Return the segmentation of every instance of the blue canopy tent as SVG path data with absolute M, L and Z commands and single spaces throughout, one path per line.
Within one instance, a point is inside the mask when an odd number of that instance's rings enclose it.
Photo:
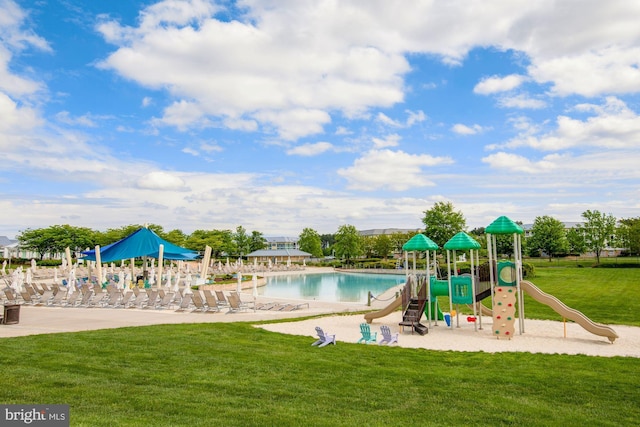
M 173 244 L 161 238 L 155 232 L 145 227 L 143 227 L 130 235 L 114 243 L 105 246 L 100 249 L 100 258 L 102 263 L 147 256 L 153 258 L 159 258 L 159 253 L 160 245 L 164 245 L 163 258 L 171 260 L 194 260 L 200 255 L 196 252 Z M 96 261 L 96 250 L 82 251 L 83 259 L 90 261 Z

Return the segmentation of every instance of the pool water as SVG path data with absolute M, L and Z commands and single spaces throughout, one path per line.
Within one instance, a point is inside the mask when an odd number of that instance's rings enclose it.
M 404 275 L 371 274 L 365 273 L 336 273 L 301 274 L 293 275 L 273 276 L 267 277 L 267 284 L 259 290 L 260 294 L 267 297 L 282 298 L 289 298 L 324 301 L 329 302 L 366 302 L 369 290 L 376 297 L 390 288 L 403 284 L 406 280 Z

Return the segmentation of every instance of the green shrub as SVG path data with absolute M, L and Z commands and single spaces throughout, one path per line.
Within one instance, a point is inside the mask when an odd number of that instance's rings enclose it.
M 524 262 L 522 265 L 523 273 L 523 278 L 531 278 L 535 277 L 535 267 L 533 264 Z

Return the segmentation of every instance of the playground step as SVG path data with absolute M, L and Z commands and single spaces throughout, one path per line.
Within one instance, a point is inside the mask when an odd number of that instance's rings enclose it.
M 418 323 L 414 325 L 414 330 L 421 335 L 425 335 L 428 334 L 428 327 L 422 324 Z

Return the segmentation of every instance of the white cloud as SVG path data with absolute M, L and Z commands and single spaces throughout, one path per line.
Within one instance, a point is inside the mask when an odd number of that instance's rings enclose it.
M 355 161 L 352 167 L 338 169 L 337 173 L 348 181 L 348 188 L 357 190 L 374 191 L 380 189 L 388 189 L 394 191 L 403 191 L 410 188 L 430 186 L 435 185 L 422 170 L 423 167 L 444 165 L 453 163 L 449 157 L 434 157 L 426 154 L 416 155 L 401 151 L 383 150 L 371 150 Z
M 185 188 L 185 183 L 183 179 L 173 174 L 162 171 L 154 171 L 141 176 L 137 181 L 137 187 L 141 189 L 160 190 L 181 190 Z
M 208 153 L 221 152 L 225 150 L 217 144 L 213 143 L 203 143 L 198 147 L 203 151 L 204 151 Z
M 505 169 L 510 171 L 527 173 L 531 174 L 548 173 L 549 170 L 552 170 L 561 166 L 560 164 L 562 157 L 558 155 L 550 155 L 537 162 L 533 162 L 525 157 L 520 155 L 502 152 L 499 152 L 483 158 L 482 162 L 489 164 L 491 167 L 499 169 Z
M 477 124 L 471 125 L 473 126 L 469 126 L 462 124 L 455 124 L 451 129 L 454 133 L 462 135 L 473 135 L 484 132 L 487 129 Z
M 513 90 L 521 85 L 525 79 L 522 75 L 512 74 L 504 77 L 495 76 L 484 78 L 474 87 L 473 92 L 476 93 L 486 95 Z
M 189 154 L 195 157 L 199 156 L 200 155 L 199 151 L 196 150 L 190 147 L 186 147 L 181 150 L 181 151 L 186 154 Z
M 543 135 L 536 135 L 536 129 L 525 128 L 525 131 L 505 144 L 491 146 L 495 148 L 504 147 L 513 148 L 527 146 L 540 150 L 553 151 L 568 149 L 574 147 L 586 148 L 591 147 L 612 149 L 630 147 L 637 147 L 637 143 L 640 139 L 640 116 L 632 110 L 621 100 L 615 97 L 607 97 L 603 105 L 580 104 L 575 109 L 582 112 L 592 112 L 596 114 L 583 120 L 573 118 L 565 115 L 557 117 L 555 129 Z
M 86 127 L 95 127 L 98 126 L 90 114 L 86 114 L 82 116 L 72 117 L 68 111 L 61 111 L 55 115 L 56 120 L 62 123 L 69 125 L 79 126 Z
M 10 97 L 0 92 L 0 121 L 0 135 L 5 134 L 7 138 L 0 138 L 0 147 L 7 148 L 11 146 L 7 136 L 13 134 L 18 134 L 27 131 L 40 124 L 41 120 L 35 110 L 31 108 L 18 106 Z
M 543 83 L 552 82 L 552 92 L 562 96 L 577 94 L 590 97 L 606 94 L 635 93 L 640 92 L 640 47 L 629 47 L 613 46 L 596 51 L 578 52 L 571 55 L 550 58 L 537 61 L 527 69 L 530 74 L 536 81 Z
M 375 148 L 377 149 L 389 147 L 393 147 L 398 146 L 401 139 L 401 136 L 397 134 L 392 134 L 383 139 L 374 137 L 372 140 Z
M 380 112 L 376 117 L 376 121 L 380 122 L 388 126 L 395 127 L 402 127 L 401 123 L 390 118 L 386 115 L 384 113 Z
M 332 144 L 327 142 L 318 142 L 316 143 L 311 143 L 305 144 L 288 149 L 286 153 L 290 155 L 307 156 L 314 156 L 325 152 L 333 149 L 334 148 Z
M 508 96 L 503 96 L 498 99 L 498 105 L 503 108 L 533 109 L 541 109 L 546 107 L 547 103 L 543 100 L 532 98 L 524 94 L 518 94 L 520 95 Z
M 427 117 L 426 116 L 424 112 L 420 110 L 416 111 L 405 110 L 405 111 L 408 115 L 408 117 L 406 123 L 408 127 L 410 127 L 417 123 L 425 121 Z

